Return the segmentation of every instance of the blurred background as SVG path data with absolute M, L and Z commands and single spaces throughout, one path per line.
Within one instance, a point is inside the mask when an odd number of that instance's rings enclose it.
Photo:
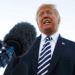
M 37 26 L 36 19 L 36 12 L 39 6 L 44 3 L 50 3 L 55 4 L 60 14 L 61 18 L 61 20 L 59 28 L 59 33 L 64 37 L 70 40 L 75 41 L 75 0 L 0 0 L 0 40 L 3 40 L 4 37 L 9 31 L 13 26 L 19 22 L 23 22 L 21 21 L 27 22 L 25 21 L 29 22 L 34 25 L 37 31 L 37 37 L 40 33 L 39 30 Z M 3 75 L 3 73 L 5 69 L 6 68 L 0 68 L 0 75 Z

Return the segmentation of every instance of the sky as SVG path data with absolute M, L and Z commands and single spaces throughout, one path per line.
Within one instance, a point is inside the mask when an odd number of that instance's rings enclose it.
M 48 4 L 51 3 L 56 5 L 56 7 L 58 10 L 60 14 L 61 20 L 59 27 L 59 31 L 58 32 L 64 37 L 75 42 L 75 0 L 0 0 L 0 40 L 3 40 L 4 37 L 14 25 L 20 22 L 28 22 L 32 24 L 33 24 L 37 31 L 37 35 L 41 34 L 40 33 L 40 32 L 37 25 L 36 20 L 36 13 L 38 8 L 41 4 L 48 3 Z M 5 69 L 6 68 L 0 68 L 0 75 L 2 75 Z

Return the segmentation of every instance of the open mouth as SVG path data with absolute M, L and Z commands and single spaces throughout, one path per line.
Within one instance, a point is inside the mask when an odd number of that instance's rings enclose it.
M 45 18 L 47 19 L 43 19 L 43 24 L 46 24 L 47 25 L 51 23 L 51 19 Z

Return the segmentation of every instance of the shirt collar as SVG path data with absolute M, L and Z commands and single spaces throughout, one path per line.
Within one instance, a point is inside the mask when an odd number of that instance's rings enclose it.
M 51 36 L 53 41 L 56 42 L 57 42 L 58 36 L 59 38 L 59 33 L 57 32 L 52 35 Z
M 56 33 L 55 33 L 50 36 L 54 42 L 58 42 L 57 41 L 59 34 L 57 31 Z M 41 37 L 42 37 L 41 41 L 44 41 L 47 35 L 46 35 L 43 33 L 41 33 Z

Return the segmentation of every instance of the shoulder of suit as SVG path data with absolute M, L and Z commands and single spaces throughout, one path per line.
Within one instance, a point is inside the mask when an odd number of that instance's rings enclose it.
M 71 40 L 67 39 L 63 37 L 60 37 L 63 39 L 61 40 L 68 44 L 75 45 L 75 42 Z

